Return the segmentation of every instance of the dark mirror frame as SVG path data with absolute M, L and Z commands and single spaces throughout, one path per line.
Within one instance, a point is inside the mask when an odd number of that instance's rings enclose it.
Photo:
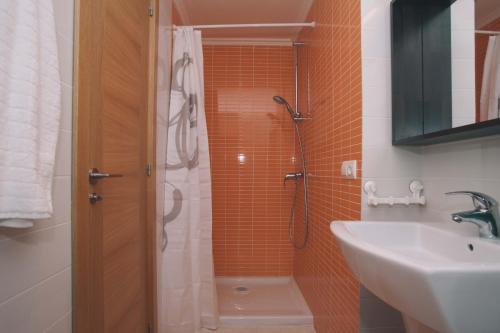
M 452 111 L 451 44 L 451 20 L 450 7 L 456 0 L 393 0 L 391 4 L 392 110 L 392 145 L 427 145 L 475 138 L 500 134 L 500 119 L 496 119 L 453 128 L 451 124 Z

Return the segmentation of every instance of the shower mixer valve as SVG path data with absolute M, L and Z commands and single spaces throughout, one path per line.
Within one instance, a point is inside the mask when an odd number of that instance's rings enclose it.
M 303 172 L 301 171 L 302 172 L 292 173 L 288 173 L 284 176 L 283 185 L 285 185 L 287 181 L 292 180 L 296 181 L 304 176 Z

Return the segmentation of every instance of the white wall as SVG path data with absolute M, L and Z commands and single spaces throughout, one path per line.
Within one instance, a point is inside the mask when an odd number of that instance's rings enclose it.
M 363 184 L 367 181 L 372 180 L 376 182 L 378 187 L 377 193 L 382 196 L 391 195 L 407 195 L 409 182 L 419 176 L 421 172 L 421 148 L 402 149 L 392 146 L 391 91 L 390 18 L 390 0 L 361 0 L 362 39 L 362 120 L 363 124 L 362 135 L 362 156 Z M 400 313 L 388 305 L 364 288 L 360 290 L 360 333 L 401 333 L 405 331 Z M 366 203 L 367 197 L 363 192 L 361 214 L 363 220 L 419 220 L 421 211 L 418 207 L 385 209 L 368 207 Z
M 54 0 L 58 43 L 63 91 L 63 109 L 59 137 L 53 193 L 54 213 L 53 218 L 37 222 L 35 227 L 26 230 L 0 229 L 0 331 L 11 333 L 36 333 L 40 332 L 55 333 L 64 333 L 71 332 L 71 147 L 72 115 L 73 17 L 73 0 Z
M 409 182 L 413 179 L 419 179 L 423 181 L 428 202 L 425 207 L 367 207 L 366 194 L 362 194 L 362 220 L 369 220 L 440 222 L 449 223 L 449 227 L 474 229 L 474 226 L 458 225 L 450 220 L 450 213 L 472 208 L 470 199 L 445 197 L 444 192 L 460 190 L 474 190 L 487 193 L 500 200 L 500 137 L 495 137 L 423 147 L 394 147 L 391 143 L 392 129 L 391 110 L 390 27 L 390 0 L 361 0 L 362 28 L 363 141 L 363 184 L 370 179 L 376 181 L 379 195 L 407 195 Z M 470 42 L 471 34 L 470 27 L 475 13 L 471 8 L 474 0 L 459 0 L 456 7 L 452 8 L 453 46 L 454 107 L 463 107 L 453 111 L 463 114 L 462 121 L 466 121 L 475 108 L 470 82 L 474 82 L 474 77 L 467 77 L 473 60 L 474 44 Z M 361 333 L 404 332 L 401 321 L 396 316 L 393 310 L 368 292 L 361 290 Z M 460 80 L 468 80 L 468 85 L 460 86 Z
M 413 179 L 423 180 L 428 204 L 424 207 L 398 207 L 394 208 L 382 207 L 367 207 L 365 193 L 362 197 L 362 219 L 367 220 L 384 220 L 449 221 L 449 214 L 454 211 L 470 207 L 469 199 L 447 198 L 443 194 L 448 191 L 472 189 L 485 192 L 500 199 L 500 171 L 500 139 L 495 137 L 423 147 L 394 147 L 391 143 L 391 97 L 390 54 L 390 0 L 361 0 L 362 16 L 363 134 L 363 183 L 369 180 L 377 181 L 379 195 L 407 195 L 409 182 Z M 470 24 L 474 21 L 473 0 L 458 0 L 452 7 L 452 29 L 464 32 L 463 43 L 455 41 L 453 47 L 456 61 L 460 62 L 458 54 L 463 55 L 466 70 L 470 71 L 470 52 L 474 52 L 474 45 L 465 40 L 470 38 Z M 466 105 L 474 110 L 475 106 L 470 100 Z M 456 75 L 454 80 L 467 74 Z M 461 50 L 464 48 L 472 48 L 472 50 Z
M 500 201 L 500 136 L 480 139 L 425 147 L 422 151 L 422 169 L 421 178 L 425 185 L 428 202 L 421 217 L 421 221 L 447 221 L 451 224 L 456 224 L 450 221 L 450 214 L 456 212 L 473 208 L 470 198 L 464 197 L 445 197 L 444 192 L 463 190 L 473 190 L 488 194 Z
M 379 195 L 407 195 L 409 182 L 413 179 L 422 179 L 424 170 L 424 151 L 433 151 L 415 147 L 392 147 L 391 142 L 392 130 L 391 107 L 391 70 L 390 47 L 390 0 L 362 0 L 362 48 L 363 106 L 363 179 L 377 181 Z M 452 7 L 452 57 L 453 125 L 473 123 L 475 118 L 474 35 L 474 0 L 458 0 Z M 366 206 L 366 197 L 363 193 L 362 218 L 372 220 L 420 220 L 423 213 L 426 218 L 437 219 L 436 215 L 430 216 L 425 208 L 414 207 L 406 208 L 374 208 Z
M 376 181 L 378 188 L 377 195 L 407 195 L 409 191 L 408 186 L 411 180 L 421 177 L 421 148 L 402 148 L 392 146 L 391 91 L 390 17 L 390 0 L 361 0 L 362 28 L 362 109 L 363 117 L 362 156 L 363 184 L 369 180 Z M 421 211 L 418 207 L 389 209 L 368 207 L 366 203 L 366 196 L 363 192 L 362 201 L 362 219 L 367 220 L 419 220 Z

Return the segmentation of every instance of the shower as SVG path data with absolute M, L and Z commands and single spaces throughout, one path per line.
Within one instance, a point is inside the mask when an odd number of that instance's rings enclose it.
M 282 96 L 273 96 L 273 99 L 277 104 L 285 106 L 294 124 L 297 141 L 298 141 L 301 155 L 302 167 L 301 171 L 293 173 L 289 173 L 284 176 L 284 184 L 289 180 L 294 180 L 294 189 L 288 227 L 289 237 L 295 249 L 303 249 L 307 244 L 309 233 L 308 197 L 308 178 L 307 165 L 305 157 L 305 149 L 299 128 L 299 123 L 310 118 L 304 118 L 298 110 L 298 98 L 299 56 L 299 47 L 304 46 L 304 42 L 293 42 L 294 52 L 294 66 L 295 106 L 295 110 Z M 295 240 L 295 226 L 294 221 L 297 202 L 298 182 L 300 178 L 302 178 L 304 193 L 304 206 L 303 219 L 304 235 L 302 241 L 298 243 Z
M 273 100 L 277 103 L 285 106 L 291 117 L 294 123 L 296 136 L 300 147 L 302 166 L 302 171 L 295 173 L 287 173 L 284 178 L 284 183 L 289 180 L 294 180 L 294 189 L 288 227 L 290 241 L 291 241 L 296 249 L 303 249 L 306 245 L 308 240 L 309 232 L 308 209 L 308 178 L 306 161 L 305 156 L 305 151 L 298 125 L 299 122 L 304 119 L 298 111 L 294 110 L 284 98 L 280 96 L 274 96 Z M 304 192 L 304 214 L 303 218 L 304 232 L 304 237 L 301 243 L 296 243 L 294 239 L 294 221 L 298 187 L 298 179 L 302 177 Z
M 285 106 L 294 124 L 297 141 L 298 141 L 301 155 L 302 167 L 301 171 L 293 173 L 289 173 L 284 176 L 284 184 L 289 180 L 294 180 L 294 189 L 288 227 L 289 237 L 295 249 L 303 249 L 307 244 L 309 233 L 308 197 L 308 178 L 307 165 L 305 155 L 305 149 L 299 128 L 299 123 L 310 118 L 304 118 L 298 110 L 298 88 L 299 66 L 299 47 L 304 46 L 304 42 L 297 42 L 293 42 L 294 52 L 295 106 L 295 110 L 282 96 L 273 96 L 273 99 L 277 104 Z M 304 235 L 302 241 L 298 243 L 295 240 L 295 226 L 294 221 L 297 202 L 298 182 L 300 178 L 302 178 L 304 193 L 304 209 L 302 222 L 304 229 Z

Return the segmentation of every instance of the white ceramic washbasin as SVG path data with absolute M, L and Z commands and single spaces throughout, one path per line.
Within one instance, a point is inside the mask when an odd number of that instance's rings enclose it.
M 500 333 L 500 241 L 492 241 L 473 236 L 461 234 L 439 226 L 447 224 L 436 223 L 430 224 L 406 222 L 332 222 L 330 228 L 339 241 L 344 255 L 350 267 L 361 283 L 386 302 L 401 311 L 405 315 L 418 321 L 439 332 L 446 333 Z

